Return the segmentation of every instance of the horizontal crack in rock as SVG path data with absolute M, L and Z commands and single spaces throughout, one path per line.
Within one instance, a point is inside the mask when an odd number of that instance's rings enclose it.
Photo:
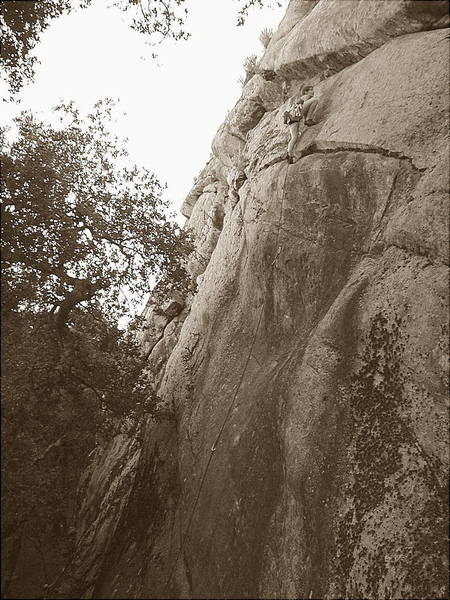
M 417 167 L 413 162 L 412 158 L 399 152 L 387 149 L 383 147 L 379 146 L 361 143 L 340 141 L 315 141 L 310 144 L 301 150 L 298 158 L 294 164 L 307 156 L 315 154 L 328 154 L 342 152 L 358 152 L 372 154 L 376 154 L 400 160 L 404 160 L 408 161 L 413 169 L 421 173 L 427 170 L 426 168 Z M 260 172 L 276 164 L 286 160 L 286 154 L 282 156 L 277 156 L 262 165 L 256 172 Z
M 382 155 L 391 158 L 395 158 L 401 160 L 407 160 L 415 170 L 422 172 L 426 170 L 426 168 L 418 168 L 413 162 L 412 158 L 399 152 L 387 149 L 383 147 L 369 144 L 340 141 L 315 141 L 302 150 L 299 159 L 300 159 L 312 154 L 322 153 L 324 154 L 345 151 L 368 153 Z

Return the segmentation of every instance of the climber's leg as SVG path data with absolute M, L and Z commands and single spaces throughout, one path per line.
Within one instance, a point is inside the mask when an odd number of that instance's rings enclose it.
M 288 162 L 292 162 L 293 152 L 296 143 L 298 138 L 299 128 L 299 122 L 294 122 L 289 125 L 290 139 L 288 145 L 287 154 L 288 152 Z
M 316 122 L 314 118 L 318 103 L 318 100 L 315 98 L 311 98 L 306 100 L 303 106 L 303 111 L 304 119 L 306 126 L 314 125 Z

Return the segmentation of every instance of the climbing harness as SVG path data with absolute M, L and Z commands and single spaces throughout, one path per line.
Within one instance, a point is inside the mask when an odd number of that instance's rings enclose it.
M 289 110 L 285 111 L 283 117 L 284 123 L 289 125 L 296 122 L 300 122 L 303 118 L 303 114 L 302 103 L 298 102 L 293 102 Z

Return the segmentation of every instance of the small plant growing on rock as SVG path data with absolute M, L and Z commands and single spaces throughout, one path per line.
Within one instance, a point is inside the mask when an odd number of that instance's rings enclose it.
M 260 34 L 259 39 L 264 48 L 267 48 L 272 38 L 273 34 L 273 30 L 270 28 L 268 28 L 267 27 L 262 30 Z
M 244 87 L 248 81 L 256 74 L 258 73 L 258 56 L 254 54 L 247 57 L 244 62 L 244 68 L 246 75 L 243 83 Z

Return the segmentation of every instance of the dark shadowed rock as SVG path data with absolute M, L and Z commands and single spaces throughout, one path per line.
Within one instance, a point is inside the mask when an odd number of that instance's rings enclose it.
M 160 423 L 148 422 L 142 440 L 117 439 L 99 455 L 86 475 L 77 554 L 66 573 L 68 583 L 83 581 L 85 598 L 447 598 L 446 499 L 447 433 L 447 312 L 448 74 L 447 33 L 442 30 L 444 2 L 292 1 L 262 60 L 276 78 L 253 77 L 214 139 L 212 159 L 199 178 L 184 209 L 197 244 L 190 261 L 191 274 L 199 277 L 198 292 L 171 324 L 151 324 L 159 337 L 148 353 L 166 412 Z M 290 93 L 298 92 L 305 78 L 331 66 L 333 71 L 314 87 L 319 98 L 318 123 L 300 136 L 292 166 L 284 160 L 288 134 L 281 120 L 284 109 L 279 73 L 285 73 Z M 237 190 L 237 203 L 230 202 L 226 177 L 232 167 L 245 164 L 245 181 Z M 80 583 L 66 584 L 65 595 L 80 593 Z

